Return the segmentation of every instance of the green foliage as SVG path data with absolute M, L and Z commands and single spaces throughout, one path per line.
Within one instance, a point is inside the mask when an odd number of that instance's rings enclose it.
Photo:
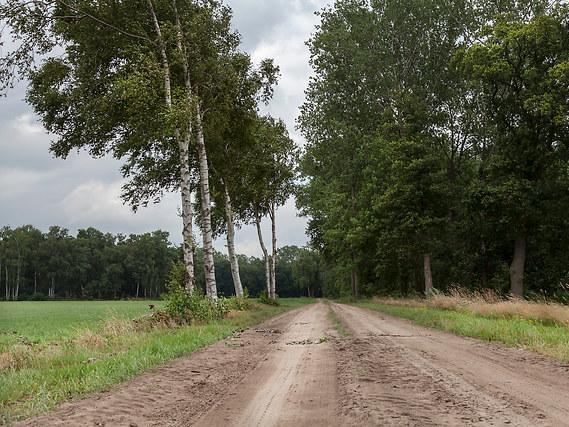
M 104 233 L 91 227 L 79 230 L 76 236 L 69 235 L 68 230 L 54 226 L 44 233 L 30 225 L 13 228 L 6 227 L 0 229 L 0 262 L 2 269 L 0 280 L 2 291 L 0 298 L 9 300 L 38 299 L 44 296 L 51 299 L 115 299 L 131 297 L 157 298 L 165 289 L 164 285 L 169 266 L 178 256 L 178 249 L 168 242 L 168 233 L 160 231 L 138 235 L 123 236 Z
M 167 293 L 163 296 L 166 303 L 165 308 L 165 312 L 173 319 L 179 323 L 184 323 L 196 321 L 210 321 L 224 318 L 230 310 L 230 303 L 227 299 L 222 297 L 217 299 L 208 298 L 196 289 L 191 295 L 184 287 L 184 280 L 185 269 L 183 263 L 177 263 L 172 266 L 167 285 Z
M 2 271 L 0 278 L 0 299 L 6 299 L 6 288 L 8 288 L 8 299 L 12 299 L 18 283 L 18 263 L 20 267 L 18 299 L 111 299 L 138 298 L 158 299 L 166 290 L 166 283 L 173 280 L 180 283 L 185 273 L 183 269 L 169 269 L 182 258 L 181 249 L 169 243 L 167 233 L 160 231 L 138 235 L 127 236 L 106 234 L 93 228 L 81 229 L 75 237 L 62 227 L 52 227 L 46 234 L 31 226 L 22 226 L 14 229 L 7 227 L 0 229 L 0 264 Z M 284 247 L 279 250 L 279 262 L 277 266 L 277 280 L 279 284 L 279 294 L 284 297 L 308 296 L 308 284 L 312 294 L 321 295 L 320 275 L 324 269 L 316 252 L 296 247 Z M 260 258 L 238 255 L 242 280 L 255 298 L 265 286 L 265 275 L 263 262 Z M 228 256 L 216 251 L 214 256 L 219 293 L 229 297 L 235 293 Z M 198 246 L 195 253 L 197 286 L 203 289 L 203 261 L 202 250 Z M 295 266 L 299 261 L 305 265 L 306 276 L 299 275 Z M 310 254 L 308 265 L 301 260 L 304 253 Z M 168 274 L 178 274 L 177 278 L 168 279 Z M 53 284 L 55 296 L 48 296 Z
M 263 290 L 260 294 L 259 297 L 259 301 L 263 304 L 277 306 L 281 305 L 278 298 L 273 299 L 269 297 L 267 290 Z
M 253 307 L 252 302 L 249 297 L 247 290 L 245 288 L 243 297 L 234 296 L 227 299 L 227 303 L 230 310 L 243 311 L 249 310 Z
M 527 242 L 525 273 L 528 292 L 553 295 L 568 281 L 569 243 L 562 237 L 567 233 L 569 136 L 569 73 L 569 35 L 566 24 L 569 16 L 566 6 L 547 1 L 483 3 L 455 0 L 442 4 L 436 1 L 392 0 L 381 2 L 350 0 L 338 2 L 321 12 L 322 22 L 309 42 L 313 72 L 298 122 L 307 142 L 300 164 L 302 184 L 297 193 L 297 206 L 309 219 L 308 231 L 312 244 L 323 256 L 322 264 L 330 266 L 322 276 L 324 294 L 339 297 L 360 290 L 362 294 L 396 293 L 405 296 L 424 290 L 423 259 L 429 254 L 435 287 L 444 290 L 456 284 L 475 289 L 491 287 L 507 293 L 515 239 Z

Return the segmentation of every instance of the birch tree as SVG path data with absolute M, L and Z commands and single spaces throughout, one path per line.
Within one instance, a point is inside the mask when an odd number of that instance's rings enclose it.
M 209 174 L 203 123 L 207 109 L 204 105 L 212 79 L 208 71 L 218 61 L 222 61 L 238 44 L 238 37 L 230 28 L 230 10 L 214 2 L 204 1 L 184 2 L 181 7 L 172 1 L 133 0 L 118 4 L 93 4 L 87 1 L 65 3 L 59 0 L 26 2 L 11 0 L 0 11 L 14 33 L 24 41 L 17 50 L 3 57 L 2 71 L 7 76 L 27 75 L 34 67 L 33 57 L 37 53 L 48 54 L 57 42 L 64 46 L 66 55 L 48 58 L 39 69 L 31 74 L 32 84 L 28 98 L 42 118 L 46 128 L 59 138 L 52 145 L 52 153 L 63 158 L 76 148 L 86 148 L 96 157 L 111 151 L 116 157 L 125 159 L 124 174 L 133 179 L 125 187 L 124 197 L 136 207 L 149 201 L 158 201 L 166 190 L 174 188 L 181 190 L 184 246 L 188 290 L 193 288 L 193 258 L 191 190 L 192 166 L 196 165 L 202 203 L 201 210 L 207 288 L 209 296 L 216 297 L 210 210 Z M 196 163 L 190 158 L 192 146 L 195 151 Z
M 212 69 L 216 75 L 210 92 L 215 94 L 215 100 L 205 100 L 208 107 L 208 115 L 204 130 L 207 137 L 207 147 L 209 155 L 211 192 L 213 201 L 212 214 L 212 225 L 214 236 L 226 235 L 229 258 L 236 295 L 242 295 L 243 291 L 239 271 L 238 259 L 235 246 L 235 230 L 243 221 L 239 211 L 234 208 L 234 203 L 238 204 L 243 190 L 243 178 L 250 166 L 247 161 L 248 152 L 254 147 L 255 141 L 252 135 L 256 121 L 257 111 L 261 103 L 267 103 L 273 94 L 273 88 L 277 81 L 279 70 L 270 59 L 263 60 L 257 65 L 253 64 L 249 55 L 241 52 L 233 52 L 223 62 L 223 69 Z M 198 198 L 198 206 L 202 201 Z
M 258 118 L 253 131 L 254 145 L 249 152 L 246 163 L 249 167 L 244 177 L 243 193 L 241 197 L 240 211 L 255 224 L 261 249 L 263 253 L 266 275 L 267 293 L 271 299 L 276 299 L 277 229 L 277 220 L 276 215 L 277 209 L 285 203 L 293 192 L 294 170 L 297 158 L 297 148 L 289 136 L 285 124 L 266 115 Z M 271 222 L 271 236 L 272 250 L 270 255 L 264 240 L 261 227 L 261 221 L 264 216 L 268 216 Z

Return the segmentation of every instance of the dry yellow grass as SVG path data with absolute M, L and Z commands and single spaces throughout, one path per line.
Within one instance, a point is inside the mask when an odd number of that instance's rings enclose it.
M 103 347 L 108 343 L 104 336 L 97 332 L 95 332 L 89 329 L 86 329 L 78 334 L 73 341 L 73 343 L 75 346 L 87 348 L 99 348 Z
M 10 350 L 0 354 L 0 371 L 10 369 L 21 369 L 25 367 L 30 366 L 33 362 L 36 356 L 31 346 L 20 344 L 13 346 Z
M 514 317 L 563 325 L 569 327 L 569 307 L 564 305 L 545 301 L 528 301 L 517 299 L 501 299 L 497 294 L 490 290 L 482 292 L 471 292 L 460 289 L 453 289 L 447 294 L 438 294 L 426 299 L 409 299 L 377 298 L 378 303 L 412 307 L 426 307 L 450 310 L 460 310 L 479 315 L 505 318 Z

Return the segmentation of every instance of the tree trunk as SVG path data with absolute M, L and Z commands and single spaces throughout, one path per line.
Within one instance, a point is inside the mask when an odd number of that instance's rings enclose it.
M 228 253 L 232 276 L 236 294 L 239 298 L 243 296 L 243 289 L 240 277 L 239 264 L 235 249 L 235 228 L 232 207 L 231 199 L 226 182 L 224 179 L 223 183 L 225 196 L 225 208 L 227 227 L 227 241 Z
M 355 299 L 359 299 L 359 279 L 357 271 L 354 269 L 352 269 L 351 280 L 352 290 L 352 294 Z
M 182 206 L 183 238 L 183 254 L 186 271 L 186 288 L 189 292 L 193 292 L 195 285 L 194 252 L 194 248 L 192 228 L 193 216 L 191 200 L 191 177 L 189 153 L 189 148 L 191 137 L 191 121 L 188 129 L 186 129 L 184 137 L 181 136 L 179 128 L 174 129 L 175 138 L 178 144 L 180 167 L 180 185 Z M 170 67 L 165 44 L 159 22 L 156 16 L 152 0 L 147 0 L 148 7 L 151 14 L 154 27 L 157 37 L 164 74 L 164 85 L 166 106 L 170 111 L 172 104 Z
M 424 292 L 426 296 L 431 296 L 433 289 L 433 283 L 431 267 L 431 257 L 429 253 L 425 253 L 423 257 L 424 275 Z
M 270 297 L 271 279 L 271 275 L 270 262 L 268 252 L 263 239 L 261 228 L 261 219 L 258 213 L 255 213 L 255 220 L 257 231 L 259 241 L 264 257 L 265 268 L 266 286 L 268 296 Z
M 136 299 L 140 298 L 139 297 L 139 293 L 140 283 L 137 279 L 136 294 Z
M 277 248 L 276 225 L 276 209 L 275 204 L 276 203 L 272 202 L 270 212 L 272 239 L 272 246 L 271 269 L 270 297 L 272 299 L 276 299 L 276 270 Z
M 34 294 L 38 293 L 37 292 L 37 272 L 38 271 L 34 270 Z
M 182 205 L 183 239 L 183 255 L 186 272 L 186 280 L 185 287 L 191 294 L 195 288 L 194 248 L 192 225 L 193 219 L 191 196 L 191 174 L 189 164 L 189 138 L 179 138 L 180 177 L 180 182 Z
M 182 198 L 182 205 L 184 248 L 184 259 L 187 275 L 186 289 L 191 293 L 195 290 L 194 246 L 192 227 L 193 216 L 191 200 L 191 181 L 190 160 L 189 151 L 193 125 L 191 116 L 187 121 L 187 126 L 184 137 L 179 139 L 180 163 L 181 184 Z M 186 91 L 187 100 L 190 105 L 192 101 L 192 89 L 186 52 L 183 46 L 183 40 L 182 29 L 177 8 L 176 0 L 172 0 L 172 6 L 174 13 L 176 25 L 176 43 L 178 52 L 182 61 Z
M 211 217 L 211 199 L 209 183 L 209 170 L 201 116 L 201 108 L 197 102 L 196 110 L 197 146 L 200 181 L 202 220 L 201 224 L 203 241 L 204 267 L 206 290 L 208 297 L 215 299 L 217 298 L 217 291 L 215 275 L 214 255 L 213 246 L 213 235 Z
M 5 278 L 6 296 L 6 301 L 10 300 L 10 292 L 9 279 L 8 268 L 6 264 L 5 267 Z
M 21 264 L 20 257 L 18 257 L 17 272 L 17 276 L 16 285 L 14 291 L 14 300 L 17 301 L 19 296 L 20 278 L 21 268 Z
M 526 253 L 526 237 L 518 237 L 515 242 L 514 254 L 509 273 L 510 273 L 511 294 L 516 297 L 523 298 L 524 292 L 524 287 L 523 283 Z

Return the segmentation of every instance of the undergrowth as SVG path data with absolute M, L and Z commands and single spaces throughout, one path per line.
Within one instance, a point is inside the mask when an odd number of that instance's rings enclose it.
M 447 294 L 437 293 L 428 298 L 397 299 L 393 298 L 377 298 L 373 300 L 384 304 L 414 307 L 427 307 L 448 310 L 456 310 L 482 316 L 500 318 L 517 318 L 538 321 L 548 324 L 557 324 L 569 327 L 569 307 L 561 304 L 543 299 L 534 301 L 503 297 L 491 290 L 477 291 L 470 291 L 459 288 L 453 288 Z
M 279 306 L 280 304 L 278 298 L 273 299 L 269 297 L 268 293 L 265 289 L 260 293 L 259 297 L 259 301 L 263 304 L 275 306 Z

